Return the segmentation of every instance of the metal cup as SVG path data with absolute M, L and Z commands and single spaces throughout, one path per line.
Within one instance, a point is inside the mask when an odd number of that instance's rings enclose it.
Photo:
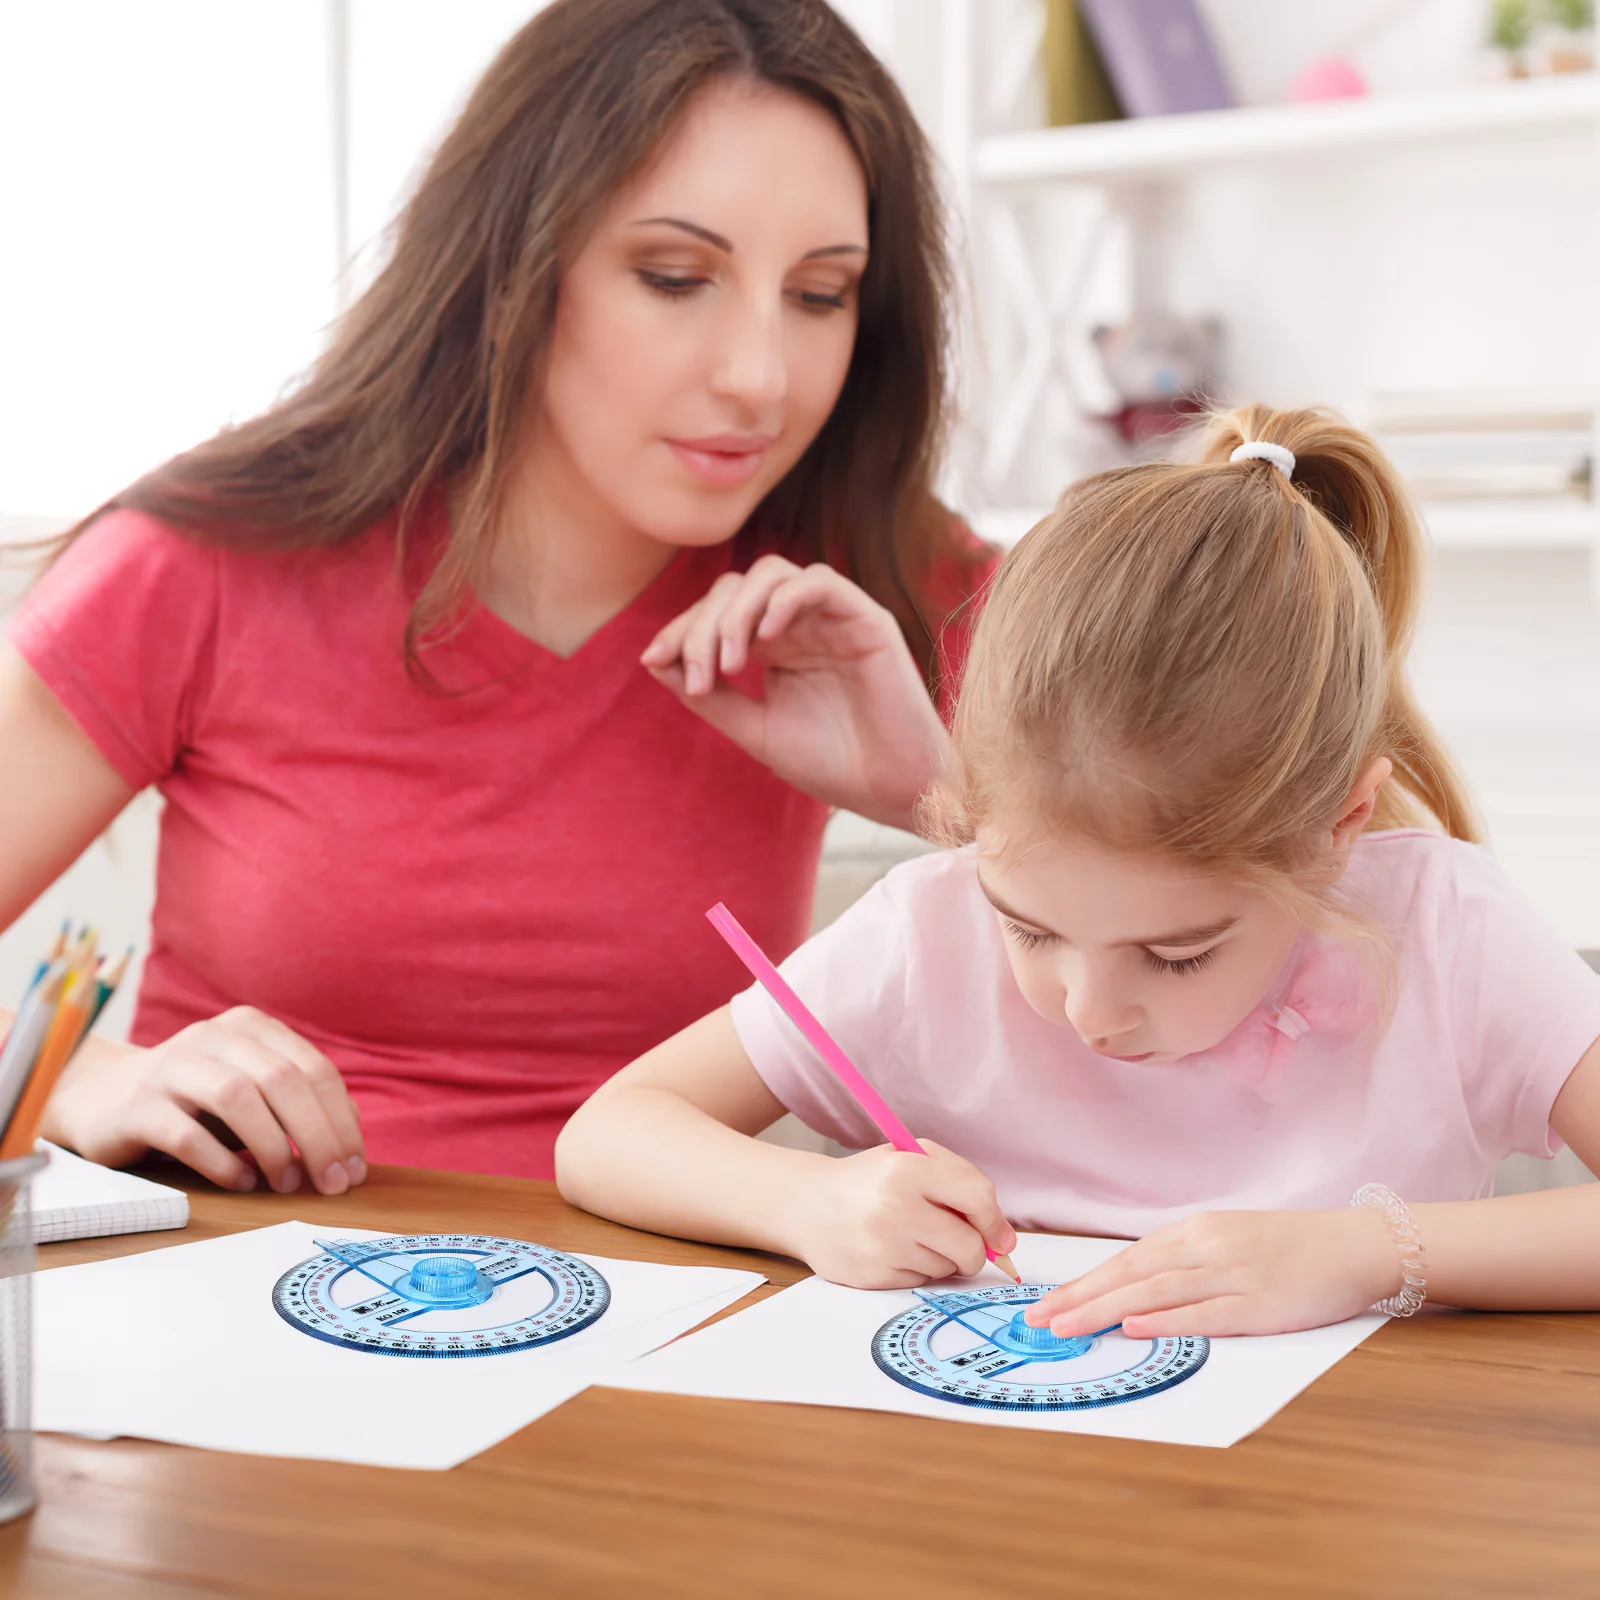
M 29 1222 L 29 1192 L 32 1179 L 46 1165 L 46 1155 L 35 1153 L 0 1163 L 0 1524 L 29 1512 L 38 1500 L 33 1465 L 31 1344 L 32 1340 L 31 1277 L 34 1265 L 34 1244 Z

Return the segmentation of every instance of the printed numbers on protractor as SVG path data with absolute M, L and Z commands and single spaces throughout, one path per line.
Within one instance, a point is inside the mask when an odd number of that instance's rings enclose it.
M 472 1234 L 432 1234 L 368 1240 L 314 1239 L 323 1253 L 284 1272 L 271 1293 L 274 1308 L 289 1324 L 312 1337 L 355 1350 L 403 1357 L 454 1358 L 499 1354 L 538 1347 L 576 1334 L 596 1321 L 609 1305 L 609 1285 L 593 1267 L 574 1257 L 536 1244 Z
M 1194 1375 L 1208 1358 L 1209 1342 L 1205 1337 L 1138 1339 L 1126 1337 L 1118 1327 L 1090 1337 L 1063 1339 L 1022 1322 L 1022 1312 L 1048 1292 L 1049 1285 L 1005 1285 L 959 1291 L 915 1291 L 921 1304 L 887 1321 L 874 1336 L 872 1351 L 876 1364 L 887 1376 L 917 1392 L 948 1403 L 1010 1411 L 1080 1410 L 1118 1404 L 1156 1394 Z

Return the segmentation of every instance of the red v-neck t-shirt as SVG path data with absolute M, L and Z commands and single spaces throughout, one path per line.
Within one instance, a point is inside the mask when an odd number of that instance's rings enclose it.
M 783 782 L 682 706 L 637 663 L 647 642 L 731 565 L 732 546 L 682 551 L 642 595 L 565 660 L 536 645 L 480 605 L 425 659 L 448 693 L 431 692 L 407 677 L 399 645 L 415 584 L 396 573 L 392 522 L 343 547 L 291 554 L 237 553 L 190 541 L 142 514 L 118 510 L 99 519 L 52 567 L 11 626 L 13 643 L 122 777 L 163 793 L 157 898 L 132 1040 L 148 1046 L 239 1003 L 282 1019 L 332 1058 L 360 1106 L 370 1160 L 534 1177 L 551 1175 L 553 1142 L 566 1117 L 611 1072 L 732 996 L 744 974 L 703 916 L 722 899 L 776 958 L 796 948 L 806 933 L 826 808 Z

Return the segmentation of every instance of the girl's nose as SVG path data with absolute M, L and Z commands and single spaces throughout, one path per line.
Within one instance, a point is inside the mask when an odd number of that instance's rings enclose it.
M 1108 987 L 1080 980 L 1066 989 L 1063 1004 L 1067 1020 L 1083 1041 L 1095 1049 L 1114 1045 L 1119 1037 L 1130 1032 L 1138 1020 L 1133 1008 Z

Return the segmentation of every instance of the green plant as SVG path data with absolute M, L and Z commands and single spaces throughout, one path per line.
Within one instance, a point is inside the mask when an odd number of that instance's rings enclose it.
M 1526 48 L 1530 40 L 1532 29 L 1531 7 L 1527 0 L 1491 0 L 1488 39 L 1495 48 L 1510 53 L 1517 53 Z
M 1593 28 L 1595 17 L 1595 0 L 1545 0 L 1548 16 L 1560 26 L 1572 32 L 1582 32 Z

